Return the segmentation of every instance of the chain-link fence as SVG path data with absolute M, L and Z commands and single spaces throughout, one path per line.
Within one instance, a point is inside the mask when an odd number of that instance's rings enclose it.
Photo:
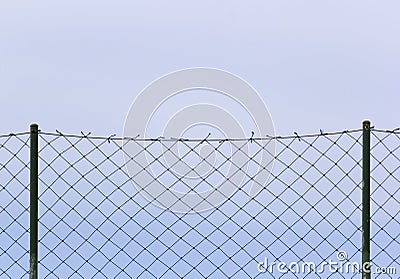
M 89 134 L 73 135 L 39 132 L 39 171 L 38 270 L 39 278 L 285 278 L 361 278 L 362 232 L 362 165 L 363 129 L 349 131 L 267 138 L 231 139 L 126 139 L 114 137 L 96 137 Z M 371 129 L 371 137 L 371 236 L 371 270 L 373 278 L 399 278 L 400 266 L 400 132 Z M 29 132 L 0 136 L 0 241 L 1 245 L 0 278 L 25 278 L 29 276 L 30 206 L 29 163 L 30 139 Z M 177 213 L 157 206 L 157 197 L 149 199 L 138 187 L 135 174 L 127 173 L 124 148 L 127 141 L 137 144 L 150 163 L 141 166 L 140 171 L 149 174 L 147 184 L 160 180 L 169 188 L 184 192 L 200 192 L 227 181 L 229 170 L 243 178 L 236 191 L 216 207 L 199 213 Z M 276 147 L 274 165 L 269 179 L 254 196 L 248 195 L 255 176 L 266 168 L 259 159 L 260 151 L 267 149 L 272 141 Z M 189 165 L 197 177 L 184 177 L 173 168 L 178 161 Z M 232 154 L 246 153 L 246 165 L 238 165 L 232 159 Z M 169 154 L 175 156 L 174 164 L 163 159 Z M 139 154 L 128 154 L 134 162 Z
M 29 132 L 0 136 L 0 221 L 0 278 L 27 278 L 29 270 Z
M 384 269 L 382 273 L 398 273 L 387 277 L 388 278 L 399 278 L 400 270 L 400 174 L 400 131 L 397 129 L 392 131 L 384 130 L 372 130 L 371 137 L 371 252 L 371 259 L 373 266 L 384 267 L 389 267 L 389 269 Z M 380 278 L 386 277 L 382 276 Z

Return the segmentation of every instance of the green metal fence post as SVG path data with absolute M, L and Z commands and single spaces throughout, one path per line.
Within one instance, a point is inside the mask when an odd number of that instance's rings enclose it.
M 363 122 L 363 142 L 362 147 L 363 151 L 362 158 L 362 279 L 371 279 L 370 266 L 371 268 L 370 259 L 370 198 L 370 150 L 370 121 L 367 120 Z
M 29 279 L 38 279 L 38 125 L 33 123 L 30 127 L 30 262 Z

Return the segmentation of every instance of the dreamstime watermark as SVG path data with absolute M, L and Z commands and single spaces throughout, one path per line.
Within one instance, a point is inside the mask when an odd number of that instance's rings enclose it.
M 267 258 L 257 264 L 257 269 L 259 273 L 291 273 L 298 274 L 321 273 L 326 273 L 324 272 L 332 273 L 353 274 L 362 272 L 376 274 L 396 274 L 397 270 L 396 267 L 377 267 L 373 268 L 372 264 L 368 262 L 361 264 L 357 262 L 352 262 L 348 260 L 347 253 L 344 251 L 338 251 L 336 254 L 336 260 L 331 259 L 318 264 L 312 261 L 308 262 L 304 261 L 300 262 L 291 262 L 289 263 L 281 261 L 277 261 L 269 262 Z
M 124 127 L 124 156 L 127 169 L 137 189 L 146 199 L 159 207 L 180 213 L 200 212 L 217 206 L 226 200 L 249 179 L 249 156 L 250 142 L 245 142 L 240 147 L 240 152 L 234 152 L 235 146 L 229 141 L 224 142 L 224 146 L 218 150 L 206 140 L 213 138 L 242 138 L 274 136 L 274 127 L 270 114 L 260 95 L 245 80 L 225 71 L 208 68 L 190 68 L 171 73 L 156 80 L 147 87 L 136 97 L 127 115 Z M 251 198 L 259 193 L 267 181 L 272 168 L 275 152 L 275 143 L 272 141 L 259 151 L 256 157 L 258 170 L 251 174 L 251 185 L 248 193 Z M 192 150 L 194 157 L 187 154 L 186 150 L 179 150 L 180 146 L 188 149 L 188 143 L 183 143 L 178 139 L 193 138 L 193 134 L 205 140 L 195 144 L 196 150 Z M 161 155 L 155 155 L 151 151 L 143 152 L 146 143 L 136 140 L 141 138 L 157 138 L 158 144 L 152 144 L 151 148 L 159 147 Z M 157 170 L 155 160 L 168 170 L 169 176 Z M 218 181 L 211 175 L 215 173 L 221 176 Z M 229 167 L 222 166 L 221 161 L 229 163 Z M 187 185 L 196 185 L 187 191 Z

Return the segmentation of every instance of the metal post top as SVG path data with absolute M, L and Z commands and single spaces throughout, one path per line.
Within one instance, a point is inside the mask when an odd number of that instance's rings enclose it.
M 371 126 L 371 122 L 368 120 L 364 120 L 362 124 L 363 125 L 363 129 L 366 131 L 369 131 Z
M 30 132 L 33 133 L 38 133 L 39 127 L 38 129 L 38 124 L 34 123 L 30 125 Z

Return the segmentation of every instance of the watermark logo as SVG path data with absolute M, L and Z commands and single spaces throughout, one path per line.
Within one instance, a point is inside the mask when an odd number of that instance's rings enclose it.
M 337 254 L 337 259 L 340 261 L 344 261 L 348 259 L 348 256 L 346 252 L 344 251 L 338 251 Z
M 269 262 L 267 258 L 257 264 L 257 269 L 259 273 L 283 273 L 305 274 L 314 273 L 321 274 L 326 272 L 330 273 L 353 274 L 364 272 L 364 273 L 381 274 L 396 274 L 397 271 L 395 267 L 376 267 L 371 269 L 372 265 L 370 262 L 366 262 L 360 265 L 360 263 L 350 261 L 346 252 L 344 251 L 337 251 L 336 256 L 337 260 L 328 259 L 328 261 L 324 261 L 318 264 L 312 261 L 292 262 L 288 263 L 283 261 L 275 261 Z
M 126 118 L 124 129 L 124 156 L 127 169 L 138 191 L 148 200 L 159 207 L 180 213 L 200 212 L 217 206 L 226 200 L 249 179 L 250 175 L 245 172 L 248 168 L 251 145 L 250 141 L 241 146 L 239 151 L 232 146 L 232 142 L 228 140 L 217 150 L 208 139 L 214 138 L 227 139 L 241 139 L 274 136 L 274 127 L 269 111 L 258 93 L 244 80 L 228 72 L 210 68 L 190 68 L 171 73 L 158 79 L 145 88 L 133 102 Z M 254 171 L 251 175 L 252 184 L 248 193 L 251 198 L 257 195 L 262 189 L 269 177 L 275 153 L 275 144 L 271 140 L 256 156 L 258 171 Z M 152 156 L 151 151 L 143 152 L 147 143 L 139 139 L 153 138 L 159 141 L 151 146 L 161 149 L 161 156 Z M 187 153 L 189 143 L 184 141 L 185 138 L 200 138 L 205 140 L 195 143 L 191 155 Z M 169 178 L 157 170 L 155 159 L 173 176 Z M 214 171 L 221 175 L 219 181 L 212 177 Z M 228 168 L 224 163 L 229 162 Z M 190 185 L 197 186 L 190 189 Z

